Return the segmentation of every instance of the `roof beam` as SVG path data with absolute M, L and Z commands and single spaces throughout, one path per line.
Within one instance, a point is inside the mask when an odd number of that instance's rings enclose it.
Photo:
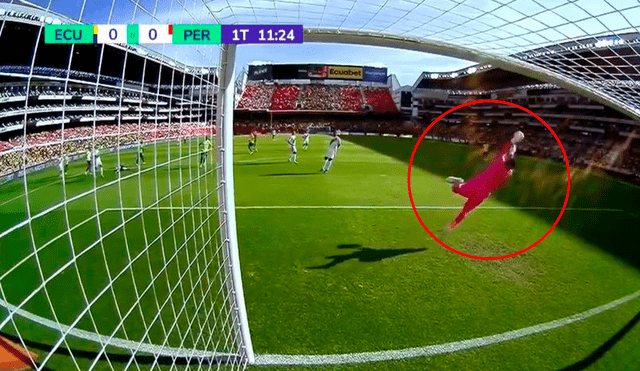
M 304 42 L 333 43 L 353 44 L 394 48 L 436 54 L 473 61 L 482 64 L 488 64 L 501 69 L 533 78 L 541 81 L 555 84 L 565 89 L 610 107 L 640 122 L 640 112 L 636 112 L 626 104 L 586 85 L 561 74 L 547 70 L 522 60 L 509 56 L 497 55 L 467 47 L 457 45 L 443 41 L 420 38 L 405 37 L 389 34 L 372 33 L 372 32 L 309 28 L 304 30 Z

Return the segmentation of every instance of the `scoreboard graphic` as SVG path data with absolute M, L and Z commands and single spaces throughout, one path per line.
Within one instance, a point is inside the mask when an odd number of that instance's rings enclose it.
M 303 25 L 231 25 L 209 24 L 186 24 L 144 25 L 140 24 L 106 25 L 92 25 L 64 24 L 62 25 L 45 25 L 45 43 L 50 44 L 127 44 L 131 45 L 146 44 L 202 45 L 237 44 L 288 44 L 303 43 Z

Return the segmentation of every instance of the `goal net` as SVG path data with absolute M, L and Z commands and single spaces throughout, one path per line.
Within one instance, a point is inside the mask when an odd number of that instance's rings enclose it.
M 177 47 L 165 44 L 147 47 L 97 44 L 72 45 L 44 44 L 45 24 L 132 24 L 217 23 L 202 1 L 129 1 L 95 2 L 39 1 L 32 3 L 12 0 L 0 3 L 0 46 L 5 53 L 0 64 L 0 369 L 34 368 L 52 370 L 242 369 L 253 358 L 244 309 L 237 254 L 231 172 L 232 151 L 221 151 L 232 142 L 232 110 L 224 116 L 224 106 L 233 107 L 233 47 L 200 46 Z

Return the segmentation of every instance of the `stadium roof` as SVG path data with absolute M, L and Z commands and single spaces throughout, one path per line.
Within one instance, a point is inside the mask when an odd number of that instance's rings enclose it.
M 634 84 L 640 74 L 639 68 L 617 54 L 615 46 L 630 43 L 629 39 L 620 35 L 636 34 L 640 25 L 640 3 L 636 0 L 362 0 L 184 0 L 134 1 L 112 0 L 111 4 L 102 4 L 103 11 L 85 11 L 85 7 L 98 7 L 92 1 L 79 2 L 72 8 L 69 0 L 33 0 L 31 1 L 85 23 L 211 23 L 234 24 L 303 24 L 306 30 L 305 41 L 352 43 L 395 47 L 447 55 L 478 62 L 554 83 L 607 104 L 640 119 L 640 87 Z M 606 66 L 622 70 L 620 74 L 612 74 L 608 69 L 596 68 L 595 74 L 586 74 L 581 70 L 564 66 L 562 62 L 580 60 L 580 64 Z M 608 53 L 592 55 L 581 55 L 578 50 L 590 50 L 595 48 L 606 49 Z M 631 47 L 631 53 L 638 55 L 637 48 Z M 549 54 L 555 55 L 555 60 L 549 61 Z M 208 49 L 198 49 L 203 54 Z

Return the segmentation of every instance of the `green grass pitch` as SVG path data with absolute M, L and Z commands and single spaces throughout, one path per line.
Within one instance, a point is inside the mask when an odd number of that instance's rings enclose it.
M 245 297 L 254 349 L 257 354 L 329 354 L 402 349 L 476 338 L 522 328 L 577 314 L 637 291 L 640 287 L 640 256 L 637 252 L 639 189 L 601 174 L 573 170 L 571 198 L 561 221 L 548 238 L 526 253 L 506 260 L 478 261 L 459 256 L 436 243 L 419 224 L 408 201 L 406 167 L 416 139 L 377 137 L 345 137 L 331 172 L 319 173 L 329 136 L 315 135 L 307 152 L 298 143 L 298 165 L 286 162 L 289 154 L 284 135 L 272 141 L 270 135 L 258 139 L 257 154 L 248 154 L 246 137 L 236 137 L 234 151 L 238 236 Z M 111 295 L 96 304 L 100 332 L 106 332 L 118 322 L 116 306 L 128 307 L 135 298 L 134 285 L 142 289 L 150 282 L 149 271 L 158 272 L 176 245 L 187 242 L 153 292 L 164 297 L 187 263 L 218 269 L 212 250 L 196 256 L 204 236 L 188 236 L 200 223 L 211 232 L 217 225 L 217 219 L 202 211 L 181 212 L 176 205 L 192 206 L 203 198 L 209 206 L 216 206 L 215 173 L 199 176 L 195 141 L 183 147 L 162 145 L 147 148 L 147 166 L 185 157 L 124 182 L 81 197 L 49 217 L 40 218 L 0 240 L 0 274 L 30 251 L 32 242 L 39 247 L 64 232 L 67 216 L 71 225 L 90 220 L 44 250 L 40 260 L 45 278 L 71 258 L 70 239 L 78 252 L 96 240 L 96 230 L 111 230 L 126 218 L 133 218 L 125 227 L 104 239 L 106 258 L 97 247 L 78 261 L 78 271 L 71 269 L 50 284 L 50 299 L 56 308 L 82 308 L 82 298 L 60 295 L 66 290 L 78 293 L 78 273 L 90 298 L 109 278 L 105 260 L 111 273 L 127 263 L 126 244 L 133 256 L 151 241 L 157 240 L 129 275 L 114 284 L 117 304 Z M 456 214 L 464 201 L 452 194 L 444 179 L 449 175 L 468 177 L 483 166 L 477 148 L 449 143 L 422 142 L 411 173 L 415 204 L 446 207 L 418 210 L 426 225 L 447 244 L 461 251 L 480 256 L 496 256 L 521 250 L 545 234 L 557 216 L 566 191 L 566 169 L 554 163 L 519 156 L 513 179 L 451 233 L 442 229 Z M 292 369 L 405 370 L 634 370 L 640 359 L 639 304 L 636 300 L 582 322 L 519 340 L 448 355 L 392 362 Z M 30 215 L 36 214 L 67 196 L 93 190 L 93 178 L 83 176 L 84 162 L 71 163 L 66 190 L 57 181 L 57 168 L 28 176 Z M 0 186 L 0 231 L 25 219 L 24 183 L 20 181 Z M 16 303 L 41 282 L 34 262 L 1 281 L 8 301 Z M 143 296 L 140 307 L 125 324 L 128 337 L 138 340 L 158 309 L 153 293 Z M 22 335 L 37 343 L 53 344 L 56 335 L 20 319 Z M 186 308 L 176 321 L 171 308 L 161 312 L 164 323 L 186 329 L 196 308 Z M 45 295 L 37 295 L 24 308 L 47 318 L 52 318 Z M 76 369 L 67 355 L 55 355 L 48 366 L 52 369 Z M 104 155 L 106 180 L 97 179 L 98 186 L 114 179 L 115 155 Z M 151 204 L 169 192 L 173 195 L 157 204 L 164 208 L 136 216 L 135 208 Z M 70 341 L 71 348 L 90 352 L 99 347 L 84 341 Z M 150 330 L 150 340 L 164 339 L 167 330 L 158 325 Z M 205 287 L 187 301 L 194 307 L 207 296 Z M 56 310 L 60 322 L 69 323 L 77 314 Z M 171 299 L 176 307 L 183 305 L 185 292 L 175 292 Z M 126 207 L 126 211 L 108 211 L 93 219 L 97 209 Z M 168 343 L 178 347 L 181 335 L 175 330 Z M 202 340 L 189 338 L 187 346 L 203 346 Z M 122 154 L 123 162 L 133 164 L 133 153 Z M 79 327 L 95 331 L 88 317 Z M 81 366 L 91 362 L 77 353 Z M 289 369 L 284 367 L 255 367 L 264 370 Z M 110 369 L 104 361 L 97 369 Z M 141 361 L 140 369 L 152 368 Z

